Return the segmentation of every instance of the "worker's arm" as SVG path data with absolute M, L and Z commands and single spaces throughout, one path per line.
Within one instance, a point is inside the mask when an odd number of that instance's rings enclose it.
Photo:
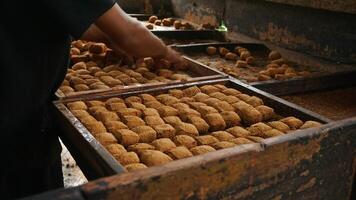
M 178 53 L 169 48 L 158 38 L 154 35 L 141 23 L 135 19 L 129 16 L 116 4 L 112 8 L 107 11 L 100 17 L 96 20 L 95 25 L 92 25 L 83 35 L 83 39 L 87 38 L 104 41 L 110 44 L 113 49 L 118 50 L 122 50 L 128 54 L 137 57 L 145 57 L 164 58 L 174 63 L 178 63 L 182 61 Z

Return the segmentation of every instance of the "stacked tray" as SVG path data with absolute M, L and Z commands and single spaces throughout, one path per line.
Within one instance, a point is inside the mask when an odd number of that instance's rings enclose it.
M 278 95 L 288 94 L 339 87 L 347 85 L 352 81 L 356 71 L 352 66 L 307 66 L 293 62 L 288 61 L 288 58 L 282 58 L 278 52 L 272 51 L 262 44 L 248 43 L 207 43 L 201 44 L 178 45 L 174 47 L 179 51 L 193 59 L 212 68 L 216 69 L 232 77 L 240 80 L 268 92 Z M 308 58 L 300 56 L 301 59 L 307 60 Z M 242 52 L 248 52 L 244 55 L 241 55 Z
M 212 156 L 221 149 L 262 142 L 269 137 L 282 139 L 291 134 L 298 134 L 299 130 L 311 127 L 318 127 L 330 121 L 327 119 L 239 82 L 226 79 L 171 85 L 139 91 L 129 91 L 122 93 L 97 95 L 67 99 L 55 102 L 58 112 L 58 117 L 64 128 L 63 137 L 72 152 L 80 158 L 78 162 L 85 173 L 89 178 L 94 178 L 111 175 L 129 170 L 141 169 L 170 162 L 189 162 L 190 157 L 200 156 L 204 153 L 208 153 Z

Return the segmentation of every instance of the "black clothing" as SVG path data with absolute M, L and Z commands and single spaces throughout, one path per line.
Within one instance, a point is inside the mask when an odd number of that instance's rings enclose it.
M 55 92 L 64 78 L 68 62 L 71 37 L 78 38 L 97 18 L 114 5 L 114 0 L 41 0 L 37 1 L 18 0 L 14 1 L 0 1 L 0 95 L 0 146 L 3 157 L 3 161 L 8 164 L 1 166 L 5 169 L 0 171 L 0 190 L 2 194 L 8 192 L 4 186 L 7 182 L 6 177 L 13 179 L 14 177 L 4 176 L 8 172 L 15 175 L 17 171 L 22 171 L 17 177 L 16 188 L 28 184 L 41 185 L 41 178 L 33 179 L 31 173 L 36 171 L 40 173 L 42 169 L 48 168 L 50 163 L 57 158 L 61 149 L 58 142 L 58 138 L 51 130 L 56 126 L 48 111 Z M 26 192 L 18 195 L 28 195 L 31 191 Z M 12 182 L 8 179 L 9 187 Z M 25 171 L 29 174 L 27 178 Z

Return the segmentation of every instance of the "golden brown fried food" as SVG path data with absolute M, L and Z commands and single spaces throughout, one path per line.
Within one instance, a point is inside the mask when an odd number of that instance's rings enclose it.
M 188 88 L 187 88 L 183 90 L 184 95 L 187 97 L 192 97 L 201 92 L 201 91 L 197 86 L 193 86 Z
M 269 54 L 268 58 L 271 60 L 276 60 L 281 58 L 282 57 L 280 53 L 276 51 L 271 51 Z
M 154 23 L 155 25 L 160 26 L 162 25 L 162 21 L 160 20 L 156 20 Z
M 132 108 L 142 111 L 146 109 L 146 106 L 144 104 L 136 102 L 132 102 L 127 104 Z
M 175 143 L 174 142 L 173 143 L 171 139 L 167 138 L 159 138 L 161 139 L 156 139 L 156 140 L 152 142 L 152 144 L 156 149 L 157 150 L 164 152 L 165 152 L 171 149 L 176 147 Z
M 223 47 L 219 47 L 219 54 L 224 57 L 228 52 L 229 54 L 229 50 Z
M 184 94 L 182 90 L 174 89 L 170 90 L 169 89 L 169 94 L 174 97 L 179 98 L 185 97 L 184 96 Z
M 175 103 L 177 104 L 173 104 L 172 107 L 178 110 L 182 109 L 189 108 L 189 105 L 185 103 Z
M 157 138 L 157 134 L 155 130 L 152 128 L 148 126 L 139 126 L 134 128 L 131 130 L 138 134 L 139 138 L 139 142 L 142 143 L 150 143 L 156 139 Z
M 205 103 L 206 104 L 215 108 L 214 105 L 215 107 L 215 104 L 220 102 L 222 101 L 216 98 L 211 98 L 213 97 L 209 98 L 203 101 L 203 103 Z
M 125 165 L 125 167 L 129 172 L 134 171 L 145 169 L 147 168 L 147 166 L 141 163 L 133 163 L 131 164 Z
M 250 56 L 246 58 L 246 63 L 249 65 L 251 65 L 255 63 L 255 58 L 252 56 Z
M 248 65 L 246 61 L 238 60 L 237 59 L 235 66 L 238 68 L 246 68 Z
M 249 97 L 246 101 L 246 103 L 247 103 L 253 106 L 253 107 L 257 107 L 258 106 L 263 105 L 263 100 L 255 96 L 253 96 Z
M 74 89 L 72 87 L 68 86 L 62 86 L 59 88 L 64 94 L 68 94 L 74 92 Z
M 90 114 L 85 110 L 74 110 L 72 111 L 71 111 L 74 116 L 80 119 L 84 118 L 85 117 L 90 116 Z
M 219 140 L 213 136 L 211 135 L 202 135 L 204 136 L 199 136 L 195 137 L 196 141 L 197 141 L 198 145 L 209 145 L 214 143 L 219 142 Z
M 210 106 L 212 106 L 220 112 L 229 111 L 233 111 L 235 110 L 233 106 L 232 106 L 228 103 L 224 101 L 220 101 L 216 103 L 215 103 L 212 105 Z
M 73 70 L 76 70 L 87 69 L 86 64 L 85 62 L 77 62 L 79 63 L 75 63 L 72 67 Z
M 183 108 L 185 109 L 181 109 L 178 111 L 179 117 L 180 117 L 182 121 L 187 121 L 188 119 L 188 117 L 196 116 L 197 117 L 201 117 L 201 114 L 197 111 L 193 109 L 189 108 Z
M 216 98 L 220 100 L 224 101 L 227 96 L 227 95 L 224 94 L 220 92 L 212 92 L 214 93 L 210 93 L 209 96 L 215 98 Z
M 224 120 L 220 114 L 218 113 L 212 113 L 204 116 L 205 121 L 209 124 L 210 128 L 210 131 L 214 131 L 223 130 L 226 128 L 226 124 Z
M 127 152 L 125 148 L 120 144 L 108 144 L 110 145 L 106 145 L 105 147 L 108 151 L 109 152 L 112 154 L 119 154 L 125 152 Z
M 154 150 L 155 148 L 154 146 L 146 143 L 139 143 L 135 144 L 128 146 L 127 150 L 130 151 L 132 151 L 138 154 L 146 150 Z
M 120 121 L 119 117 L 118 116 L 115 112 L 105 111 L 99 111 L 95 113 L 95 118 L 100 121 L 104 123 L 104 124 L 109 121 Z
M 178 99 L 175 97 L 169 95 L 167 96 L 166 96 L 160 99 L 159 101 L 164 104 L 168 106 L 170 106 L 174 104 L 179 103 L 179 99 Z
M 205 122 L 205 120 L 199 117 L 193 116 L 192 117 L 188 117 L 188 122 L 194 125 L 198 131 L 198 132 L 202 134 L 207 133 L 209 129 L 209 125 Z
M 106 111 L 108 111 L 105 107 L 101 106 L 94 106 L 92 107 L 91 107 L 88 109 L 89 111 L 92 115 L 96 115 L 97 112 Z
M 140 94 L 139 96 L 143 101 L 145 103 L 152 101 L 157 101 L 155 97 L 149 94 Z
M 150 23 L 149 23 L 145 25 L 147 29 L 151 30 L 154 29 L 154 24 Z
M 133 116 L 124 116 L 122 119 L 125 124 L 131 129 L 138 126 L 142 126 L 146 125 L 145 121 L 140 118 L 141 117 Z
M 146 150 L 140 154 L 140 158 L 142 162 L 143 163 L 148 166 L 155 166 L 165 164 L 171 161 L 173 161 L 173 159 L 164 153 L 160 151 L 154 150 Z
M 284 133 L 286 133 L 290 131 L 290 130 L 289 126 L 284 123 L 280 121 L 271 121 L 273 122 L 269 122 L 268 125 L 275 129 L 276 129 Z
M 135 144 L 139 142 L 140 138 L 138 134 L 128 129 L 120 129 L 113 132 L 113 133 L 115 137 L 118 141 L 118 142 L 124 146 L 129 146 Z
M 238 145 L 247 144 L 254 143 L 254 142 L 246 138 L 240 137 L 238 138 L 236 138 L 229 141 L 232 142 Z
M 229 95 L 225 97 L 224 101 L 225 101 L 230 104 L 232 104 L 236 103 L 240 101 L 240 99 L 234 96 L 230 95 Z
M 276 129 L 273 129 L 269 130 L 265 132 L 264 133 L 264 138 L 267 138 L 277 136 L 284 135 L 284 133 Z
M 109 121 L 105 122 L 105 125 L 108 131 L 111 132 L 115 132 L 117 130 L 124 129 L 128 129 L 128 127 L 123 123 L 119 121 Z
M 113 98 L 108 98 L 110 99 L 106 100 L 105 105 L 108 105 L 112 103 L 119 103 L 117 102 L 122 103 L 124 103 L 124 100 L 120 98 L 116 97 L 111 97 Z
M 266 138 L 265 132 L 266 132 L 273 129 L 271 128 L 273 127 L 268 126 L 267 124 L 260 122 L 255 124 L 254 124 L 249 127 L 248 129 L 250 132 L 252 136 L 258 136 L 264 138 Z
M 116 160 L 122 165 L 127 165 L 135 163 L 139 163 L 140 161 L 140 160 L 136 153 L 134 152 L 124 152 L 126 153 L 116 154 L 113 155 Z
M 256 123 L 261 122 L 263 118 L 262 114 L 256 109 L 252 106 L 242 101 L 240 101 L 232 105 L 242 120 L 244 124 L 248 125 Z
M 187 103 L 192 102 L 195 100 L 193 98 L 189 97 L 184 97 L 180 99 L 180 102 L 183 103 L 189 104 Z
M 70 49 L 70 55 L 80 55 L 81 51 L 80 53 L 80 50 L 77 48 L 74 47 Z
M 264 138 L 256 136 L 247 136 L 246 138 L 254 142 L 263 142 Z
M 117 139 L 110 133 L 104 132 L 103 132 L 96 134 L 95 137 L 99 143 L 103 145 L 103 146 L 107 146 L 108 145 L 117 143 Z
M 154 23 L 158 18 L 159 17 L 152 15 L 154 16 L 150 16 L 148 21 L 151 23 Z
M 161 125 L 157 125 L 153 127 L 156 130 L 157 134 L 157 138 L 173 138 L 175 136 L 176 132 L 176 130 L 169 124 L 163 124 Z
M 306 121 L 300 128 L 300 129 L 304 129 L 318 127 L 322 126 L 322 124 L 318 122 L 314 121 Z
M 99 122 L 95 121 L 93 122 L 92 122 L 85 124 L 86 127 L 90 132 L 91 133 L 94 135 L 96 135 L 100 133 L 106 132 L 106 129 L 102 122 Z
M 114 103 L 110 103 L 106 105 L 107 108 L 112 111 L 118 112 L 122 109 L 127 108 L 126 104 L 121 102 L 112 102 Z
M 160 115 L 160 116 L 165 117 L 170 116 L 174 116 L 178 115 L 178 110 L 170 106 L 162 106 L 157 109 Z
M 172 26 L 172 21 L 170 19 L 166 18 L 162 20 L 163 27 L 164 26 Z
M 295 130 L 300 128 L 303 124 L 303 122 L 299 119 L 295 117 L 287 117 L 285 118 L 278 121 L 280 121 L 284 123 L 289 126 L 291 130 Z
M 200 145 L 202 146 L 197 146 L 190 149 L 190 150 L 193 155 L 199 155 L 211 152 L 216 151 L 213 147 L 206 145 Z
M 238 126 L 236 126 L 231 128 L 230 128 L 226 130 L 228 132 L 234 136 L 237 137 L 246 137 L 250 135 L 250 132 L 242 127 Z
M 189 102 L 188 105 L 189 103 L 190 107 L 196 110 L 200 107 L 203 106 L 208 106 L 204 103 L 200 102 Z
M 142 110 L 143 115 L 144 117 L 151 116 L 158 116 L 158 117 L 160 116 L 157 110 L 153 108 L 146 108 Z
M 97 106 L 105 106 L 105 103 L 101 101 L 93 100 L 92 101 L 88 101 L 87 100 L 86 105 L 90 107 Z
M 158 125 L 160 125 L 165 124 L 165 123 L 162 118 L 161 118 L 158 116 L 148 116 L 144 118 L 145 121 L 147 125 L 151 126 L 152 127 Z
M 198 130 L 197 129 L 193 124 L 187 123 L 182 122 L 182 123 L 179 124 L 175 126 L 176 130 L 176 134 L 179 135 L 188 135 L 194 137 L 194 136 L 198 136 L 199 134 Z
M 176 20 L 173 25 L 174 25 L 175 29 L 179 29 L 183 26 L 182 25 L 181 21 Z
M 210 98 L 210 96 L 204 93 L 199 93 L 193 96 L 193 97 L 195 101 L 201 102 L 208 98 Z
M 242 93 L 240 91 L 233 88 L 229 88 L 224 90 L 221 92 L 227 95 L 237 96 L 238 95 Z
M 232 142 L 226 141 L 219 141 L 221 142 L 217 142 L 213 144 L 211 144 L 212 147 L 217 150 L 222 149 L 230 148 L 236 146 L 236 144 Z
M 236 60 L 238 56 L 237 55 L 237 54 L 229 52 L 230 53 L 225 54 L 225 56 L 224 56 L 226 60 Z
M 186 135 L 178 135 L 173 138 L 173 142 L 178 146 L 184 146 L 188 148 L 189 149 L 194 147 L 197 146 L 197 143 L 193 137 Z
M 178 146 L 180 147 L 176 147 L 169 150 L 167 152 L 168 155 L 175 160 L 180 159 L 181 159 L 193 156 L 193 154 L 184 146 Z
M 220 90 L 218 91 L 221 91 L 227 89 L 228 89 L 225 85 L 221 84 L 214 84 L 216 85 L 212 85 Z
M 176 116 L 168 116 L 163 118 L 166 123 L 169 124 L 174 127 L 182 122 L 180 118 Z
M 275 116 L 274 109 L 270 107 L 262 105 L 255 107 L 257 111 L 258 110 L 262 115 L 263 119 L 263 121 L 267 121 L 274 118 Z
M 222 141 L 228 141 L 234 139 L 235 137 L 231 134 L 225 131 L 214 131 L 216 132 L 213 132 L 210 134 L 219 140 Z
M 211 56 L 216 54 L 217 52 L 217 48 L 212 46 L 210 46 L 206 48 L 206 53 Z
M 142 114 L 143 113 L 139 110 L 132 108 L 123 108 L 121 109 L 117 111 L 116 112 L 121 116 L 119 117 L 123 118 L 127 116 L 135 116 L 140 117 Z
M 146 107 L 151 108 L 153 108 L 157 110 L 161 107 L 164 106 L 163 104 L 157 101 L 150 101 L 146 103 L 145 102 Z
M 68 106 L 69 110 L 86 110 L 88 109 L 86 105 L 83 101 L 74 101 L 76 102 L 67 103 L 67 108 Z
M 136 96 L 131 96 L 126 98 L 125 99 L 125 103 L 129 104 L 130 103 L 136 102 L 137 103 L 142 103 L 142 101 L 140 97 Z
M 171 70 L 167 69 L 159 69 L 158 71 L 158 75 L 164 77 L 164 78 L 168 78 L 168 79 L 175 73 Z
M 227 128 L 240 125 L 241 123 L 241 119 L 237 113 L 233 111 L 224 111 L 220 113 L 224 120 L 226 124 L 226 126 Z
M 107 48 L 105 44 L 103 43 L 94 43 L 90 45 L 88 50 L 89 50 L 90 53 L 97 54 L 101 54 L 106 52 Z

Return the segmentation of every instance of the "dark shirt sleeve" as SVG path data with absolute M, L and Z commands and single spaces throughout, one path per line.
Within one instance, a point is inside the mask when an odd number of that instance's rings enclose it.
M 114 5 L 116 1 L 114 0 L 43 0 L 43 2 L 49 10 L 48 9 L 48 13 L 51 13 L 52 17 L 58 21 L 68 33 L 74 37 L 74 38 L 79 39 L 81 36 L 89 27 L 98 18 L 102 15 Z

